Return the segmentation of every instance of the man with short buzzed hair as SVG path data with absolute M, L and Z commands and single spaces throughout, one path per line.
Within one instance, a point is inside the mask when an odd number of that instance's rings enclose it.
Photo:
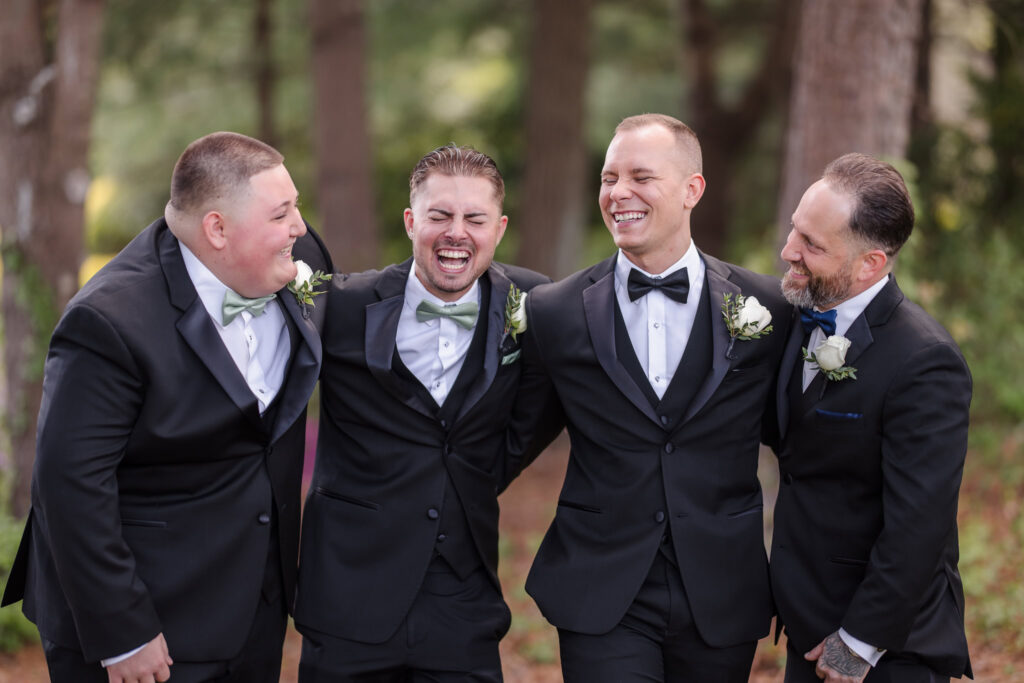
M 153 681 L 245 683 L 277 683 L 284 635 L 295 586 L 306 405 L 318 376 L 321 352 L 318 330 L 323 310 L 300 300 L 287 286 L 298 285 L 299 257 L 313 270 L 333 270 L 325 249 L 299 216 L 298 194 L 279 153 L 263 142 L 222 131 L 189 144 L 174 168 L 166 214 L 143 231 L 72 298 L 53 334 L 45 367 L 30 517 L 2 602 L 24 600 L 23 611 L 38 626 L 52 681 L 59 683 L 149 683 Z

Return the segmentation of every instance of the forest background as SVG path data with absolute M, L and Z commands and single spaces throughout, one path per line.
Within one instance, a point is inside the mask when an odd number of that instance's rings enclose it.
M 918 224 L 895 270 L 902 288 L 948 327 L 967 357 L 975 382 L 970 441 L 959 514 L 969 642 L 988 680 L 1009 680 L 1024 670 L 1024 514 L 1024 363 L 1024 282 L 1019 269 L 1024 242 L 1024 0 L 185 0 L 5 0 L 0 17 L 0 226 L 2 230 L 3 430 L 0 446 L 0 581 L 5 580 L 27 508 L 43 360 L 52 328 L 77 286 L 162 212 L 174 161 L 189 141 L 215 130 L 236 130 L 279 147 L 302 196 L 303 214 L 325 237 L 340 270 L 353 271 L 405 259 L 411 251 L 401 223 L 411 167 L 426 151 L 450 141 L 471 145 L 493 156 L 506 177 L 510 226 L 497 258 L 541 270 L 557 278 L 605 257 L 614 249 L 597 209 L 598 175 L 613 128 L 624 116 L 647 111 L 670 113 L 692 125 L 703 143 L 708 191 L 693 215 L 695 243 L 707 252 L 763 272 L 781 273 L 777 255 L 799 197 L 831 158 L 852 150 L 878 155 L 897 165 L 913 190 Z M 545 670 L 558 658 L 553 636 L 521 591 L 522 574 L 556 501 L 524 490 L 552 485 L 536 476 L 520 482 L 521 498 L 541 510 L 534 524 L 503 544 L 504 579 L 516 616 L 506 648 L 528 669 Z M 14 607 L 0 611 L 0 648 L 16 650 L 35 633 Z M 765 457 L 762 477 L 770 500 L 774 484 L 771 457 Z

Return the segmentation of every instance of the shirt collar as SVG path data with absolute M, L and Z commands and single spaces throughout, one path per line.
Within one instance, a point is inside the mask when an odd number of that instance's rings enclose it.
M 406 284 L 405 295 L 405 306 L 415 309 L 423 299 L 440 306 L 445 306 L 470 302 L 478 303 L 480 287 L 478 278 L 466 293 L 455 302 L 446 302 L 429 292 L 416 275 L 416 265 L 413 261 Z
M 219 325 L 223 326 L 223 321 L 222 313 L 224 297 L 228 287 L 215 276 L 184 243 L 179 240 L 179 245 L 188 274 L 204 306 L 210 315 Z
M 855 319 L 860 316 L 874 298 L 888 282 L 889 276 L 886 276 L 867 289 L 855 296 L 834 306 L 837 313 L 836 322 L 836 334 L 843 335 L 847 332 Z
M 664 278 L 682 268 L 687 268 L 687 273 L 692 290 L 702 275 L 702 264 L 697 247 L 692 239 L 686 252 L 674 263 L 659 274 L 652 274 L 632 263 L 623 251 L 619 249 L 615 269 L 615 275 L 616 283 L 624 286 L 627 282 L 630 271 L 635 268 L 642 273 L 651 277 Z

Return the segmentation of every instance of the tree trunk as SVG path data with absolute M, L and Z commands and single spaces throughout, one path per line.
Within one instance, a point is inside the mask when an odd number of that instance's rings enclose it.
M 702 251 L 724 258 L 726 245 L 730 242 L 732 205 L 738 200 L 739 191 L 735 186 L 736 169 L 747 152 L 761 124 L 779 103 L 783 103 L 790 87 L 793 46 L 801 3 L 797 0 L 777 0 L 770 35 L 757 72 L 748 82 L 736 104 L 729 108 L 721 101 L 715 69 L 718 51 L 715 24 L 703 0 L 680 0 L 686 35 L 683 41 L 683 59 L 692 72 L 689 102 L 694 117 L 689 122 L 701 141 L 706 190 L 693 215 L 693 238 Z
M 274 112 L 274 94 L 276 82 L 276 75 L 274 67 L 272 37 L 271 0 L 257 0 L 253 28 L 252 56 L 253 60 L 253 77 L 255 85 L 258 123 L 257 127 L 259 139 L 272 146 L 277 146 L 277 139 Z
M 586 149 L 584 139 L 584 96 L 588 65 L 589 21 L 591 0 L 534 1 L 532 7 L 532 26 L 526 118 L 526 149 L 521 220 L 514 228 L 520 237 L 517 263 L 556 278 L 564 276 L 579 268 L 586 217 Z
M 780 244 L 789 231 L 790 218 L 805 189 L 819 177 L 828 162 L 847 152 L 860 152 L 887 158 L 902 158 L 906 153 L 909 137 L 923 0 L 817 0 L 804 3 L 794 70 L 795 75 L 788 126 L 783 180 L 777 216 Z
M 362 0 L 309 0 L 309 17 L 312 39 L 312 65 L 315 97 L 314 116 L 314 137 L 317 162 L 317 197 L 322 223 L 320 229 L 337 268 L 348 273 L 378 266 L 379 251 L 372 186 L 372 162 L 366 100 L 366 63 L 367 41 Z
M 0 224 L 3 228 L 3 280 L 4 358 L 7 378 L 6 411 L 13 470 L 11 509 L 18 516 L 28 512 L 29 488 L 35 449 L 35 429 L 47 343 L 58 316 L 77 288 L 82 252 L 85 195 L 89 185 L 88 154 L 91 121 L 98 78 L 98 60 L 103 10 L 103 0 L 59 0 L 54 32 L 47 25 L 52 4 L 39 0 L 13 0 L 0 15 Z

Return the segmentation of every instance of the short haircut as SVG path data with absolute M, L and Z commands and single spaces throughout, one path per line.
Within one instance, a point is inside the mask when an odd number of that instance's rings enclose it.
M 873 247 L 882 249 L 890 258 L 896 255 L 911 234 L 915 218 L 913 205 L 903 178 L 893 166 L 867 155 L 856 153 L 848 153 L 829 163 L 821 177 L 833 190 L 847 194 L 853 201 L 849 223 L 850 230 Z
M 284 157 L 272 147 L 254 138 L 231 132 L 216 132 L 195 140 L 185 150 L 176 163 L 172 176 L 169 202 L 172 208 L 183 213 L 191 213 L 205 209 L 210 201 L 233 195 L 248 187 L 248 182 L 251 177 L 283 163 Z
M 449 143 L 430 152 L 419 160 L 410 174 L 409 184 L 410 190 L 410 203 L 412 203 L 418 190 L 432 173 L 455 177 L 483 177 L 491 182 L 499 207 L 503 205 L 505 190 L 503 178 L 495 163 L 491 157 L 468 146 L 459 146 L 454 143 Z
M 622 120 L 615 129 L 615 134 L 625 131 L 638 129 L 657 125 L 665 128 L 675 136 L 677 145 L 685 158 L 689 160 L 692 166 L 688 171 L 702 173 L 702 154 L 700 142 L 695 132 L 683 122 L 673 117 L 664 114 L 646 113 L 628 117 Z

